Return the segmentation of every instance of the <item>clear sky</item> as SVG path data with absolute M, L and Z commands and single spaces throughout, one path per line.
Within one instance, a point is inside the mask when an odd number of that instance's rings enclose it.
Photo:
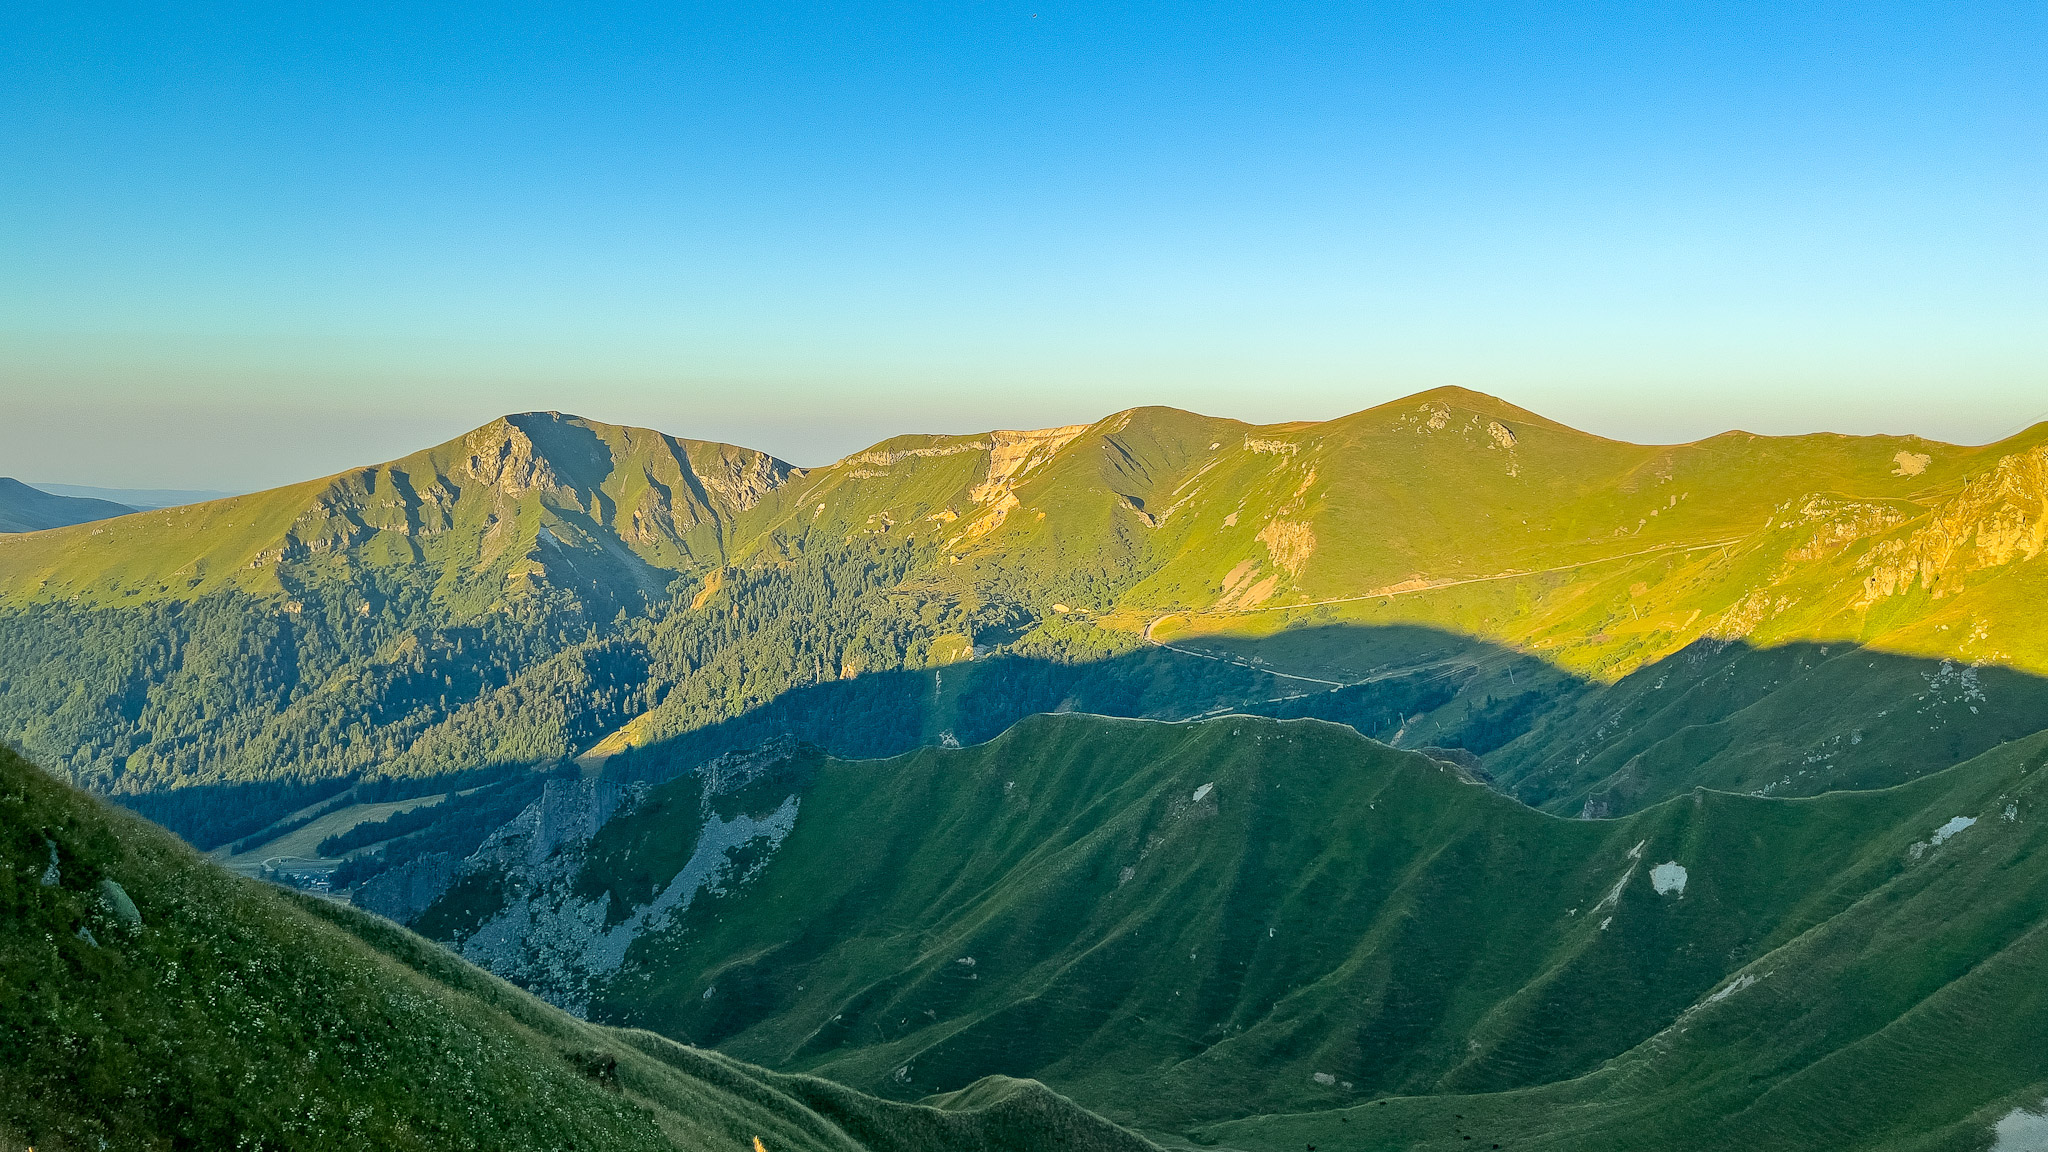
M 1672 442 L 1724 429 L 1898 431 L 1982 443 L 2048 412 L 2048 5 L 2029 3 L 1083 5 L 1071 3 L 523 5 L 139 5 L 26 2 L 0 8 L 0 475 L 115 486 L 260 487 L 403 453 L 515 409 L 552 408 L 757 446 L 809 465 L 893 433 L 1064 424 L 1151 402 L 1262 421 L 1332 416 L 1443 383 L 1473 386 L 1607 436 Z

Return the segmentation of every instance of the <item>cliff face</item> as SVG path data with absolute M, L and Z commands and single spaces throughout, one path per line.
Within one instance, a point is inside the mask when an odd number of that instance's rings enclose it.
M 574 1012 L 587 1012 L 594 992 L 620 969 L 633 943 L 683 917 L 700 898 L 736 892 L 764 867 L 796 823 L 804 751 L 788 741 L 719 757 L 666 784 L 622 787 L 598 773 L 579 780 L 555 780 L 514 820 L 492 832 L 465 861 L 426 861 L 374 890 L 375 910 L 436 932 L 466 959 Z M 660 849 L 629 839 L 623 854 L 599 833 L 617 818 L 611 841 L 645 835 L 651 824 L 659 827 Z
M 2029 451 L 2005 456 L 1987 473 L 1969 481 L 1961 493 L 1935 510 L 1928 523 L 1904 538 L 1885 541 L 1873 549 L 1864 562 L 1869 567 L 1859 608 L 1918 586 L 1940 598 L 1961 590 L 1971 572 L 2036 558 L 2048 544 L 2048 444 Z

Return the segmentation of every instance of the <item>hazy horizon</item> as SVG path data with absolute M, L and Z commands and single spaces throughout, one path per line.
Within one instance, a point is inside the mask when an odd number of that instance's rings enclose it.
M 560 406 L 508 410 L 447 431 L 428 431 L 429 425 L 419 425 L 428 439 L 398 443 L 390 439 L 397 433 L 367 437 L 360 447 L 390 443 L 381 454 L 358 454 L 340 462 L 256 484 L 215 486 L 211 490 L 163 484 L 93 484 L 61 477 L 18 475 L 14 478 L 45 490 L 76 489 L 55 494 L 92 496 L 120 501 L 124 492 L 133 495 L 183 496 L 191 500 L 210 499 L 279 487 L 393 459 L 446 442 L 502 416 L 535 411 L 552 411 L 608 424 L 645 427 L 682 438 L 723 442 L 763 451 L 803 468 L 823 467 L 894 436 L 910 434 L 967 435 L 996 430 L 1019 430 L 1095 423 L 1126 409 L 1106 411 L 1068 420 L 936 428 L 908 427 L 887 431 L 852 443 L 827 458 L 802 459 L 777 451 L 764 442 L 742 438 L 702 435 L 695 431 L 635 420 L 613 420 Z M 2019 422 L 1998 435 L 1981 441 L 1948 440 L 1908 430 L 1887 429 L 1850 433 L 1824 427 L 1774 433 L 1736 424 L 1682 440 L 1644 440 L 1614 435 L 1558 417 L 1505 395 L 1497 398 L 1582 431 L 1639 444 L 1686 444 L 1728 432 L 1747 432 L 1769 436 L 1832 433 L 1847 435 L 1900 435 L 1970 447 L 2004 440 L 2048 419 L 2048 410 Z M 1414 395 L 1408 393 L 1328 416 L 1302 420 L 1245 420 L 1247 424 L 1268 425 L 1336 419 Z M 349 449 L 330 439 L 338 461 Z M 1206 415 L 1237 419 L 1226 413 L 1201 412 Z M 294 447 L 287 441 L 277 444 L 281 450 Z

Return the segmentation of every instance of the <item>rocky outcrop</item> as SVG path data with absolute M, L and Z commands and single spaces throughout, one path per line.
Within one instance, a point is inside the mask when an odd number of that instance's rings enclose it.
M 1316 549 L 1316 539 L 1311 525 L 1305 521 L 1292 521 L 1275 519 L 1262 528 L 1257 537 L 1267 548 L 1274 564 L 1294 578 L 1299 578 L 1308 560 Z
M 353 894 L 352 902 L 357 906 L 402 923 L 415 918 L 444 893 L 457 875 L 458 863 L 450 854 L 437 852 L 423 855 L 371 879 Z
M 1025 431 L 998 431 L 990 434 L 987 442 L 990 455 L 988 476 L 970 493 L 970 498 L 977 504 L 994 503 L 1009 492 L 1023 476 L 1052 458 L 1061 449 L 1088 429 L 1089 425 L 1073 425 L 1053 428 Z
M 531 491 L 559 488 L 559 480 L 528 434 L 504 417 L 466 434 L 463 444 L 466 454 L 464 468 L 470 477 L 515 499 Z
M 740 449 L 724 449 L 708 459 L 702 452 L 687 459 L 705 489 L 721 498 L 735 511 L 745 511 L 752 508 L 795 476 L 803 475 L 801 470 L 767 454 Z
M 1786 562 L 1795 564 L 1834 557 L 1856 541 L 1883 534 L 1905 523 L 1909 516 L 1899 508 L 1886 504 L 1848 500 L 1815 493 L 1778 509 L 1766 529 L 1811 528 L 1811 535 L 1786 553 Z
M 1970 572 L 2036 558 L 2048 545 L 2048 445 L 2001 458 L 1991 470 L 1969 481 L 1957 496 L 1936 510 L 1925 525 L 1904 538 L 1879 542 L 1858 564 L 1868 569 L 1858 607 L 1865 607 L 1917 585 L 1938 597 L 1960 589 Z
M 778 800 L 750 811 L 721 811 L 721 801 L 786 768 L 803 751 L 795 742 L 784 740 L 717 758 L 693 769 L 700 782 L 701 812 L 688 860 L 643 905 L 621 909 L 607 893 L 590 897 L 577 889 L 593 838 L 615 814 L 633 809 L 651 791 L 651 781 L 625 787 L 604 776 L 550 780 L 540 798 L 487 837 L 474 854 L 460 862 L 426 857 L 367 884 L 356 903 L 401 921 L 412 921 L 466 877 L 485 878 L 505 894 L 503 904 L 448 944 L 466 958 L 571 1011 L 585 1011 L 596 988 L 620 968 L 633 942 L 667 927 L 702 894 L 729 891 L 756 876 L 793 828 L 801 801 L 794 785 Z

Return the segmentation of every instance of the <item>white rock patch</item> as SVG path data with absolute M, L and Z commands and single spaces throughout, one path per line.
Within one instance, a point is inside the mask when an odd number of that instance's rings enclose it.
M 1688 871 L 1673 860 L 1654 866 L 1649 874 L 1654 891 L 1660 895 L 1675 894 L 1682 895 L 1688 881 Z
M 1703 1004 L 1712 1004 L 1717 1003 L 1742 990 L 1753 985 L 1757 982 L 1756 977 L 1746 974 L 1738 977 L 1727 985 L 1707 997 Z
M 1909 847 L 1909 857 L 1917 862 L 1929 849 L 1938 847 L 1946 841 L 1977 822 L 1975 817 L 1956 816 L 1934 831 L 1928 841 L 1916 842 Z
M 1901 450 L 1893 457 L 1894 467 L 1891 474 L 1897 476 L 1917 476 L 1923 474 L 1931 461 L 1931 455 Z
M 668 926 L 672 917 L 686 910 L 700 892 L 722 893 L 752 877 L 734 874 L 727 852 L 758 838 L 766 840 L 767 855 L 772 855 L 793 828 L 799 808 L 799 798 L 791 795 L 772 813 L 758 820 L 742 813 L 729 820 L 713 815 L 701 829 L 692 857 L 654 900 L 611 928 L 605 928 L 608 897 L 584 900 L 562 890 L 570 873 L 547 877 L 527 899 L 514 901 L 460 944 L 459 952 L 473 963 L 523 984 L 557 1004 L 579 1014 L 587 1008 L 592 983 L 619 970 L 634 940 Z M 566 870 L 569 856 L 549 862 Z
M 1636 869 L 1636 865 L 1632 864 L 1610 890 L 1604 898 L 1589 911 L 1589 916 L 1596 914 L 1611 907 L 1618 908 L 1618 903 L 1623 892 Z
M 1939 846 L 1950 838 L 1973 825 L 1977 822 L 1975 817 L 1955 816 L 1932 834 L 1931 841 L 1932 846 Z
M 1212 781 L 1199 787 L 1193 792 L 1192 801 L 1198 803 L 1212 792 L 1214 785 Z
M 2048 1152 L 2048 1100 L 2044 1100 L 2038 1110 L 2022 1107 L 2014 1109 L 1995 1123 L 1993 1131 L 1996 1139 L 1991 1152 Z
M 1322 1072 L 1313 1073 L 1312 1079 L 1319 1085 L 1326 1086 L 1334 1086 L 1337 1081 L 1333 1074 Z

